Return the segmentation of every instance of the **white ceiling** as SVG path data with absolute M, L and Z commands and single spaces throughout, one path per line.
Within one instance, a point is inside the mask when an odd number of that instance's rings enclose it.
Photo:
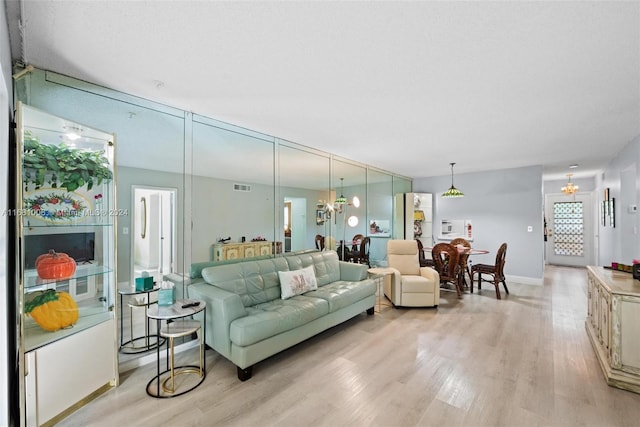
M 8 1 L 13 54 L 31 64 L 316 148 L 415 178 L 449 174 L 449 162 L 456 162 L 457 173 L 543 164 L 546 178 L 558 178 L 569 172 L 568 164 L 579 163 L 576 176 L 593 175 L 640 132 L 640 2 L 285 2 L 141 1 Z M 17 34 L 19 13 L 22 17 L 23 44 Z

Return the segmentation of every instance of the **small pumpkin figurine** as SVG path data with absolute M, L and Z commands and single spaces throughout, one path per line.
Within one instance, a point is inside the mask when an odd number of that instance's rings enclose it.
M 34 292 L 25 304 L 25 313 L 31 316 L 39 326 L 48 331 L 54 331 L 71 326 L 77 322 L 79 315 L 78 307 L 71 295 L 66 292 L 49 289 L 50 290 Z
M 65 253 L 56 252 L 52 248 L 49 253 L 38 256 L 35 262 L 36 269 L 39 277 L 43 279 L 49 279 L 62 280 L 70 278 L 73 276 L 76 270 L 76 261 Z

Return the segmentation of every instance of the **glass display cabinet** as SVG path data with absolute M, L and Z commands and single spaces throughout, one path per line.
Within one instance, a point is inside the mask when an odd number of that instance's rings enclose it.
M 19 103 L 17 111 L 17 153 L 18 189 L 17 218 L 20 255 L 19 311 L 21 320 L 19 340 L 22 364 L 22 383 L 27 425 L 53 423 L 68 410 L 93 395 L 117 384 L 117 361 L 115 308 L 116 270 L 116 226 L 118 216 L 128 214 L 117 210 L 115 200 L 115 139 L 114 135 L 83 126 Z

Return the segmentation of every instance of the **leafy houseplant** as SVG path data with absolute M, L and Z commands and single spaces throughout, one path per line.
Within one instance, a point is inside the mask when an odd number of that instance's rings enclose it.
M 113 174 L 109 167 L 109 162 L 102 152 L 94 151 L 87 151 L 69 147 L 63 144 L 57 146 L 41 144 L 36 137 L 32 136 L 29 132 L 24 132 L 23 180 L 26 192 L 29 184 L 35 184 L 36 190 L 42 187 L 45 181 L 53 188 L 63 188 L 71 192 L 86 185 L 88 190 L 92 189 L 94 185 L 100 185 L 103 180 L 108 181 L 113 178 Z

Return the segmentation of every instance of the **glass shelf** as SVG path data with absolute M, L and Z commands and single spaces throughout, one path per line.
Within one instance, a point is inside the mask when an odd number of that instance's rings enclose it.
M 113 272 L 113 269 L 103 265 L 87 264 L 77 266 L 75 274 L 71 277 L 64 279 L 41 279 L 38 275 L 36 270 L 24 270 L 25 290 L 28 289 L 30 291 L 36 290 L 33 288 L 50 289 L 55 289 L 56 286 L 51 287 L 50 285 L 62 284 L 62 285 L 70 280 L 88 278 L 86 277 L 102 275 Z
M 113 318 L 113 311 L 106 311 L 103 305 L 94 304 L 91 306 L 79 307 L 80 316 L 77 322 L 71 327 L 52 332 L 43 329 L 29 316 L 25 316 L 24 327 L 24 338 L 25 351 L 31 351 L 60 339 L 87 329 Z
M 38 228 L 52 228 L 75 227 L 111 227 L 115 224 L 112 222 L 97 223 L 85 222 L 65 223 L 55 224 L 47 223 L 43 223 L 39 221 L 36 223 L 27 223 L 28 220 L 25 220 L 25 224 L 23 225 L 23 229 Z

